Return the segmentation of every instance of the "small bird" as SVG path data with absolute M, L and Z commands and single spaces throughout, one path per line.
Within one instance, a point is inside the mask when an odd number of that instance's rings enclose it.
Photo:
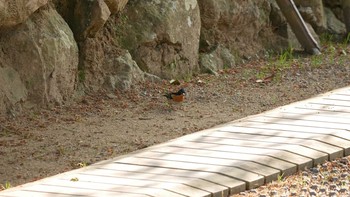
M 184 89 L 182 87 L 178 92 L 172 93 L 168 93 L 164 95 L 162 96 L 164 96 L 169 100 L 175 101 L 176 102 L 180 102 L 184 101 L 184 100 L 186 93 Z

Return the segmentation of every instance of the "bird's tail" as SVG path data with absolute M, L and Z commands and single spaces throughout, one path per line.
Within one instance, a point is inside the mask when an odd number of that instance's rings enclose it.
M 162 96 L 164 96 L 168 99 L 172 99 L 171 93 L 167 93 Z

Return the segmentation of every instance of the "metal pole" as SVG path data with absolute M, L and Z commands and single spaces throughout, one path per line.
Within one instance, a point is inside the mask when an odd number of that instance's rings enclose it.
M 316 55 L 320 54 L 320 48 L 317 42 L 313 37 L 309 31 L 303 19 L 297 9 L 293 1 L 294 0 L 276 0 L 277 3 L 292 29 L 298 40 L 303 47 L 304 47 L 305 51 L 311 54 Z

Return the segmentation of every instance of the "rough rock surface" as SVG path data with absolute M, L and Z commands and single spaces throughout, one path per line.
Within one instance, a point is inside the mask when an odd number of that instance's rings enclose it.
M 76 39 L 80 41 L 84 40 L 88 37 L 95 37 L 98 31 L 102 29 L 105 23 L 108 19 L 111 13 L 106 3 L 102 0 L 89 1 L 83 0 L 77 0 L 74 10 L 74 20 L 72 28 Z
M 335 15 L 330 8 L 325 8 L 325 12 L 327 23 L 327 31 L 332 34 L 336 34 L 340 35 L 345 34 L 346 30 L 345 24 L 340 21 Z
M 311 0 L 307 1 L 299 0 L 294 0 L 294 1 L 302 15 L 304 20 L 312 25 L 313 28 L 318 32 L 324 32 L 326 28 L 326 19 L 324 15 L 324 10 L 323 1 L 321 0 Z
M 44 8 L 32 15 L 26 22 L 21 25 L 1 33 L 0 38 L 0 44 L 2 52 L 0 55 L 0 68 L 7 71 L 1 74 L 6 76 L 1 80 L 13 80 L 12 83 L 0 83 L 0 89 L 6 94 L 6 98 L 0 97 L 0 103 L 7 103 L 6 108 L 8 110 L 21 100 L 27 98 L 31 103 L 40 105 L 53 103 L 60 104 L 69 99 L 73 95 L 76 83 L 76 77 L 78 62 L 78 50 L 71 31 L 68 26 L 59 14 L 55 10 L 48 8 Z
M 270 23 L 273 18 L 269 19 L 272 12 L 272 8 L 275 4 L 267 0 L 256 1 L 248 0 L 231 1 L 221 0 L 204 0 L 198 1 L 200 8 L 202 25 L 201 36 L 201 43 L 207 43 L 210 45 L 215 45 L 219 43 L 230 49 L 235 56 L 241 57 L 245 56 L 248 59 L 260 52 L 271 48 L 286 47 L 287 42 L 283 42 L 283 38 L 273 33 Z M 275 24 L 276 26 L 283 25 L 284 21 L 280 24 Z
M 112 14 L 115 14 L 123 10 L 125 6 L 129 0 L 104 0 Z
M 217 74 L 217 70 L 218 71 L 225 68 L 230 68 L 234 67 L 235 63 L 235 57 L 231 54 L 229 50 L 224 47 L 220 45 L 216 46 L 211 52 L 205 53 L 201 53 L 199 57 L 199 63 L 203 72 L 211 73 L 213 74 Z
M 222 68 L 229 67 L 266 55 L 270 50 L 281 51 L 290 46 L 297 49 L 299 44 L 291 45 L 294 36 L 274 0 L 255 1 L 251 0 L 149 0 L 145 1 L 135 0 L 29 0 L 25 1 L 15 0 L 1 0 L 0 8 L 0 112 L 6 111 L 27 102 L 37 104 L 62 103 L 72 95 L 87 90 L 97 91 L 106 87 L 113 89 L 119 88 L 124 89 L 130 88 L 133 84 L 144 80 L 164 78 L 188 78 L 197 73 L 202 71 L 215 73 Z M 303 1 L 295 0 L 305 19 L 320 33 L 326 23 L 329 33 L 343 35 L 345 30 L 343 11 L 340 0 L 323 0 L 324 5 L 332 9 L 323 8 L 321 0 Z
M 135 60 L 142 70 L 163 78 L 183 77 L 188 77 L 194 72 L 198 71 L 198 52 L 200 32 L 200 18 L 198 5 L 196 0 L 163 0 L 137 1 L 133 0 L 127 4 L 125 15 L 122 16 L 122 21 L 117 28 L 120 31 L 118 35 L 121 46 L 129 50 Z
M 22 23 L 29 18 L 30 15 L 32 14 L 41 7 L 47 4 L 49 0 L 25 0 L 27 1 L 19 0 L 3 0 L 1 1 L 0 2 L 0 28 L 5 27 L 13 26 Z
M 137 64 L 132 58 L 129 52 L 125 52 L 127 53 L 123 54 L 116 58 L 108 60 L 111 67 L 111 71 L 109 74 L 107 81 L 106 81 L 108 86 L 110 86 L 113 90 L 118 89 L 125 90 L 130 88 L 133 83 L 137 82 L 144 81 L 144 74 L 140 69 Z

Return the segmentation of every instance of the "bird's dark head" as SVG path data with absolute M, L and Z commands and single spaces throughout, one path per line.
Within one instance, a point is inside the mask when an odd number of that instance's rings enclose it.
M 184 88 L 181 88 L 177 93 L 178 95 L 185 94 L 187 93 L 185 91 Z

